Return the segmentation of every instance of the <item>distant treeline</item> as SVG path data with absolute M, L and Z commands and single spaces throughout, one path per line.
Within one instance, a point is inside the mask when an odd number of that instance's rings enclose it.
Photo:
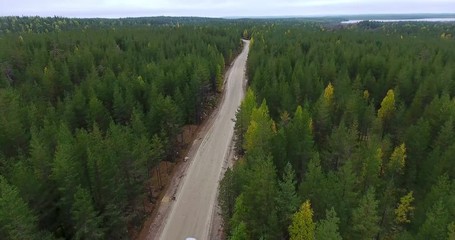
M 228 23 L 228 20 L 219 18 L 187 17 L 149 17 L 127 18 L 107 19 L 109 18 L 69 18 L 54 16 L 56 17 L 40 17 L 36 16 L 32 17 L 24 17 L 10 16 L 8 17 L 0 17 L 0 34 L 4 33 L 25 32 L 45 33 L 57 31 L 77 30 L 86 29 L 118 28 L 122 27 L 157 26 L 166 26 L 197 25 L 202 26 L 210 24 Z

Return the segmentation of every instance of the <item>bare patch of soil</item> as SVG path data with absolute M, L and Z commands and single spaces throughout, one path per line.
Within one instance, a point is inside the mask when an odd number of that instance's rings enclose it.
M 145 195 L 137 207 L 141 207 L 145 215 L 141 226 L 136 227 L 132 226 L 129 227 L 129 231 L 131 238 L 141 240 L 146 238 L 148 234 L 149 228 L 157 214 L 157 207 L 159 207 L 160 201 L 164 202 L 172 200 L 165 196 L 166 191 L 169 187 L 175 173 L 180 167 L 181 164 L 185 162 L 185 158 L 190 147 L 195 139 L 196 134 L 199 130 L 199 125 L 185 125 L 182 129 L 182 140 L 181 148 L 177 150 L 176 162 L 163 161 L 156 167 L 151 170 L 151 176 L 149 184 L 149 193 L 145 194 Z

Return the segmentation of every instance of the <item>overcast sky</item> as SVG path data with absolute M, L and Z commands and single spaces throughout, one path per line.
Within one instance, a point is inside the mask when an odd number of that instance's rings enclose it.
M 32 15 L 47 16 L 86 17 L 127 17 L 150 16 L 197 16 L 218 17 L 241 16 L 309 16 L 355 14 L 384 13 L 455 13 L 455 0 L 0 0 L 0 16 L 28 16 Z

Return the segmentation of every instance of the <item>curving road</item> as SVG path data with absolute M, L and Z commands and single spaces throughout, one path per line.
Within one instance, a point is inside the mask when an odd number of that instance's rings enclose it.
M 217 190 L 222 171 L 223 165 L 228 154 L 233 135 L 234 122 L 232 121 L 244 95 L 245 72 L 246 64 L 249 48 L 249 41 L 244 41 L 244 47 L 242 52 L 236 59 L 229 70 L 227 79 L 225 85 L 225 94 L 218 110 L 213 117 L 213 121 L 207 132 L 203 137 L 201 143 L 194 145 L 190 152 L 195 151 L 194 157 L 189 157 L 191 162 L 180 185 L 175 195 L 175 200 L 170 208 L 169 212 L 163 223 L 162 231 L 156 233 L 160 240 L 183 240 L 187 237 L 193 237 L 199 240 L 209 239 L 210 229 L 213 215 L 216 205 Z

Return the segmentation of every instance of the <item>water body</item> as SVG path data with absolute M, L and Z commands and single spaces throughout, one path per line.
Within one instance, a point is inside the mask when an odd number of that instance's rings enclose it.
M 355 24 L 363 21 L 367 21 L 384 22 L 384 23 L 389 22 L 455 22 L 455 18 L 418 18 L 414 19 L 371 19 L 357 20 L 353 20 L 341 21 L 342 24 Z

